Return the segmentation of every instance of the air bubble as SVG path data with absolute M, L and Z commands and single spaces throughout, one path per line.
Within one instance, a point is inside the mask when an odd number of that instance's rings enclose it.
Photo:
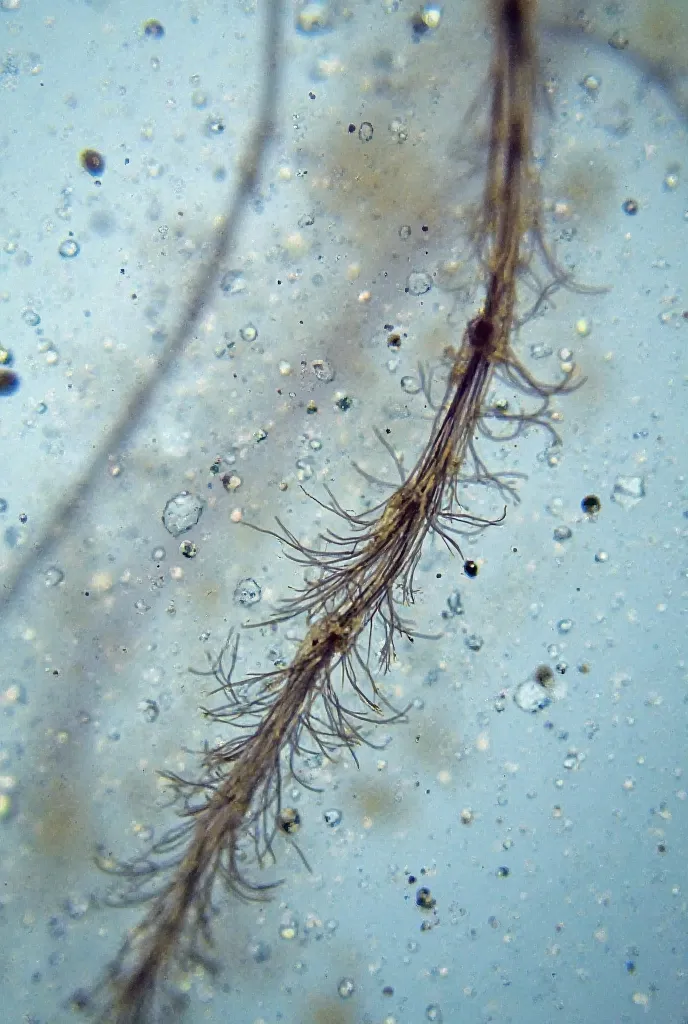
M 581 502 L 581 508 L 585 514 L 591 517 L 597 516 L 601 509 L 601 503 L 599 498 L 593 494 L 589 494 L 584 497 Z
M 85 894 L 74 894 L 67 898 L 64 904 L 64 908 L 71 919 L 76 920 L 81 919 L 87 912 L 90 906 L 91 901 L 91 897 Z
M 150 724 L 154 723 L 158 718 L 160 710 L 158 703 L 152 699 L 144 699 L 139 703 L 138 708 L 146 722 Z
M 337 988 L 339 996 L 343 999 L 349 999 L 355 993 L 355 982 L 350 978 L 342 978 L 339 982 Z
M 237 585 L 234 592 L 234 602 L 245 607 L 254 605 L 261 601 L 262 593 L 261 588 L 253 578 L 243 578 Z
M 436 905 L 436 900 L 431 891 L 428 887 L 422 886 L 416 891 L 416 905 L 422 909 L 429 910 L 433 909 Z
M 527 712 L 533 713 L 546 709 L 552 702 L 552 698 L 544 687 L 540 684 L 533 680 L 528 680 L 518 686 L 514 694 L 514 700 L 518 707 Z
M 311 364 L 313 372 L 318 380 L 326 382 L 332 382 L 335 378 L 335 372 L 331 365 L 326 360 L 320 359 L 316 359 Z
M 292 913 L 287 912 L 282 918 L 279 928 L 279 937 L 287 941 L 292 941 L 298 936 L 298 918 Z
M 611 35 L 608 40 L 609 47 L 619 50 L 623 50 L 627 48 L 629 44 L 629 37 L 620 29 L 616 29 Z
M 45 570 L 43 577 L 44 585 L 49 588 L 52 588 L 57 586 L 63 582 L 65 577 L 63 571 L 56 566 L 52 566 Z
M 220 288 L 225 294 L 232 295 L 238 294 L 246 290 L 246 282 L 242 271 L 238 270 L 229 270 L 225 272 L 220 281 Z
M 66 239 L 61 242 L 58 249 L 59 254 L 62 258 L 67 259 L 75 258 L 80 253 L 80 245 L 75 239 Z
M 254 342 L 258 336 L 258 332 L 256 328 L 252 323 L 248 323 L 241 328 L 239 332 L 242 339 L 247 342 Z
M 301 824 L 301 817 L 297 809 L 292 807 L 286 807 L 281 810 L 278 817 L 279 825 L 283 832 L 288 835 L 295 835 L 300 830 Z
M 325 823 L 331 828 L 336 828 L 341 823 L 343 815 L 339 809 L 332 808 L 325 811 L 323 815 Z
M 225 129 L 225 124 L 224 119 L 218 115 L 216 116 L 211 116 L 206 123 L 206 130 L 209 135 L 218 135 L 224 133 Z
M 297 24 L 299 29 L 306 34 L 314 34 L 322 31 L 326 29 L 330 20 L 330 12 L 327 4 L 316 2 L 308 3 L 299 11 Z
M 269 960 L 271 956 L 271 948 L 265 941 L 259 940 L 249 944 L 248 950 L 251 957 L 256 963 L 263 963 Z
M 28 307 L 23 310 L 21 315 L 24 322 L 28 327 L 37 327 L 41 322 L 40 316 L 33 308 Z
M 432 286 L 432 280 L 429 274 L 423 271 L 412 271 L 407 278 L 406 287 L 406 291 L 413 296 L 419 296 L 428 292 Z
M 182 491 L 169 500 L 165 506 L 162 517 L 163 525 L 174 538 L 191 529 L 198 523 L 204 507 L 204 503 L 200 497 L 187 491 Z
M 400 119 L 396 118 L 389 123 L 389 130 L 397 143 L 402 144 L 408 140 L 408 128 L 406 122 Z
M 418 394 L 421 389 L 419 382 L 415 377 L 408 375 L 401 378 L 400 384 L 402 389 L 406 394 L 413 395 Z
M 602 85 L 601 79 L 597 76 L 590 74 L 585 77 L 581 82 L 581 86 L 590 97 L 596 98 Z
M 621 476 L 616 479 L 611 497 L 613 501 L 622 507 L 628 509 L 632 508 L 639 503 L 646 493 L 644 479 L 639 476 L 631 477 Z

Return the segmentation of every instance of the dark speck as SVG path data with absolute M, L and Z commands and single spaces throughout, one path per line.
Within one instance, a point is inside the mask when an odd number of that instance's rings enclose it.
M 12 395 L 18 390 L 20 383 L 20 379 L 17 373 L 10 369 L 3 367 L 0 371 L 0 396 L 4 397 Z
M 144 25 L 144 35 L 149 38 L 160 39 L 164 38 L 165 31 L 163 25 L 156 19 L 149 19 Z
M 93 149 L 84 149 L 80 155 L 80 162 L 83 168 L 93 177 L 100 177 L 103 173 L 105 169 L 105 160 L 101 153 Z

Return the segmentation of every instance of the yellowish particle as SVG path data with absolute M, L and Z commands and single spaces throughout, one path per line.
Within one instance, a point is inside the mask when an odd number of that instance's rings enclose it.
M 488 752 L 490 748 L 490 740 L 488 732 L 483 732 L 478 735 L 475 744 L 476 749 L 480 752 Z
M 114 584 L 113 578 L 111 574 L 103 571 L 94 574 L 91 578 L 91 589 L 99 593 L 106 593 L 112 589 Z
M 306 253 L 309 247 L 307 242 L 303 235 L 299 232 L 295 232 L 289 235 L 288 235 L 285 241 L 285 248 L 291 256 L 300 256 Z
M 2 695 L 2 703 L 7 704 L 16 704 L 20 702 L 21 698 L 21 687 L 17 684 L 13 684 L 6 689 Z
M 341 60 L 336 57 L 324 57 L 317 60 L 316 64 L 318 75 L 323 78 L 329 78 L 336 74 L 340 73 L 344 70 L 344 66 Z
M 439 26 L 441 19 L 441 11 L 438 7 L 432 6 L 422 8 L 421 18 L 424 24 L 430 29 L 435 29 Z
M 323 29 L 327 26 L 329 19 L 329 12 L 327 8 L 324 4 L 315 2 L 306 4 L 299 13 L 298 18 L 298 23 L 301 30 L 308 33 Z

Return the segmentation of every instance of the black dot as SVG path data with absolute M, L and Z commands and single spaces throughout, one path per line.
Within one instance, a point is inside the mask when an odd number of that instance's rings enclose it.
M 622 209 L 626 214 L 631 216 L 637 214 L 639 208 L 639 204 L 635 199 L 629 198 L 622 203 Z
M 536 682 L 543 686 L 551 685 L 554 677 L 551 668 L 547 665 L 539 665 L 534 672 L 534 678 Z
M 159 39 L 164 38 L 165 31 L 163 26 L 157 19 L 149 19 L 144 25 L 144 35 L 150 38 Z
M 351 122 L 348 126 L 348 132 L 353 134 L 356 130 L 356 125 L 352 123 Z
M 581 507 L 584 513 L 591 516 L 597 515 L 601 509 L 601 500 L 595 495 L 590 494 L 584 497 L 581 502 Z
M 0 368 L 0 396 L 8 396 L 13 394 L 18 390 L 20 383 L 20 379 L 17 373 L 10 369 L 4 368 Z
M 80 155 L 80 162 L 83 168 L 92 176 L 97 178 L 101 176 L 105 169 L 105 160 L 101 153 L 93 149 L 88 148 L 82 151 Z
M 475 562 L 471 560 L 464 561 L 464 573 L 470 578 L 475 578 L 478 574 L 478 566 Z
M 412 32 L 415 41 L 417 41 L 429 31 L 428 25 L 424 21 L 420 13 L 416 13 L 410 20 Z

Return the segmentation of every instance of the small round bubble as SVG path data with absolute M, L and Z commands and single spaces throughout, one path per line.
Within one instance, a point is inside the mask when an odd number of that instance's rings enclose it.
M 60 256 L 64 259 L 70 259 L 74 258 L 79 254 L 80 250 L 79 243 L 74 239 L 70 238 L 62 241 L 59 246 L 58 251 Z
M 342 978 L 339 982 L 337 988 L 340 998 L 345 999 L 351 998 L 355 991 L 355 982 L 350 978 Z
M 248 323 L 241 328 L 239 333 L 242 339 L 247 342 L 254 342 L 258 336 L 258 332 L 256 328 L 252 323 Z

